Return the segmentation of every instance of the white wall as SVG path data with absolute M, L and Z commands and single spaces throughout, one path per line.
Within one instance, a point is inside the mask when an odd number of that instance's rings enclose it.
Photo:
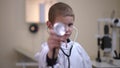
M 28 28 L 30 24 L 26 23 L 25 22 L 25 0 L 0 0 L 0 68 L 16 68 L 15 63 L 17 60 L 17 56 L 13 49 L 15 48 L 13 47 L 22 47 L 28 50 L 33 52 L 34 53 L 39 50 L 39 48 L 40 44 L 46 40 L 48 35 L 47 33 L 45 24 L 41 24 L 39 25 L 40 27 L 38 33 L 34 34 L 31 34 L 28 30 Z M 120 17 L 119 7 L 120 9 L 120 0 L 57 0 L 60 1 L 65 2 L 69 4 L 73 9 L 75 13 L 76 17 L 75 24 L 79 29 L 79 35 L 77 41 L 82 44 L 85 49 L 91 57 L 91 58 L 95 58 L 97 53 L 97 41 L 95 37 L 95 36 L 97 32 L 97 24 L 96 20 L 101 17 L 109 17 L 113 9 L 114 9 L 118 12 L 119 12 L 116 16 Z

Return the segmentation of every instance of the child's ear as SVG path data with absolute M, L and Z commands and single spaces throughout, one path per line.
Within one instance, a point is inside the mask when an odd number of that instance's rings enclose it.
M 53 27 L 51 22 L 50 21 L 46 21 L 48 22 L 46 23 L 48 28 L 52 28 Z

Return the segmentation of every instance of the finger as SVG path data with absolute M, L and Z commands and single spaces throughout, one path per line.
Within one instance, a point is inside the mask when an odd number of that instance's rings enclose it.
M 49 30 L 51 35 L 56 35 L 56 34 L 53 29 L 51 29 Z
M 55 31 L 51 29 L 50 32 L 50 37 L 56 39 L 56 40 L 61 38 L 59 37 L 61 36 L 59 36 L 54 32 Z
M 52 39 L 51 41 L 50 37 L 48 42 L 49 44 L 49 48 L 51 49 L 55 48 L 59 48 L 60 46 L 59 42 L 55 40 Z

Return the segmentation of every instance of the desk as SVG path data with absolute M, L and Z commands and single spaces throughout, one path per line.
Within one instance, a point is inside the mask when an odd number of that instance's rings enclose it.
M 22 68 L 27 68 L 27 66 L 35 67 L 38 68 L 38 63 L 34 57 L 34 53 L 31 52 L 25 49 L 20 47 L 15 48 L 15 51 L 23 55 L 23 56 L 26 56 L 26 58 L 23 59 L 23 58 L 20 59 L 25 60 L 21 62 L 16 62 L 16 66 L 21 66 Z M 29 61 L 25 61 L 28 58 L 28 59 L 31 59 Z M 31 61 L 32 60 L 32 61 Z
M 114 60 L 113 64 L 112 64 L 105 62 L 96 62 L 94 59 L 92 62 L 93 68 L 120 68 L 120 60 Z

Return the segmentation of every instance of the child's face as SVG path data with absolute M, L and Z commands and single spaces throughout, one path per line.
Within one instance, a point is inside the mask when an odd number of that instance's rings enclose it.
M 74 20 L 72 16 L 64 16 L 66 17 L 61 16 L 57 16 L 55 20 L 55 24 L 56 22 L 60 22 L 64 24 L 65 24 L 66 30 L 66 32 L 64 36 L 59 37 L 61 41 L 64 41 L 69 38 L 72 33 L 73 28 L 73 24 Z

